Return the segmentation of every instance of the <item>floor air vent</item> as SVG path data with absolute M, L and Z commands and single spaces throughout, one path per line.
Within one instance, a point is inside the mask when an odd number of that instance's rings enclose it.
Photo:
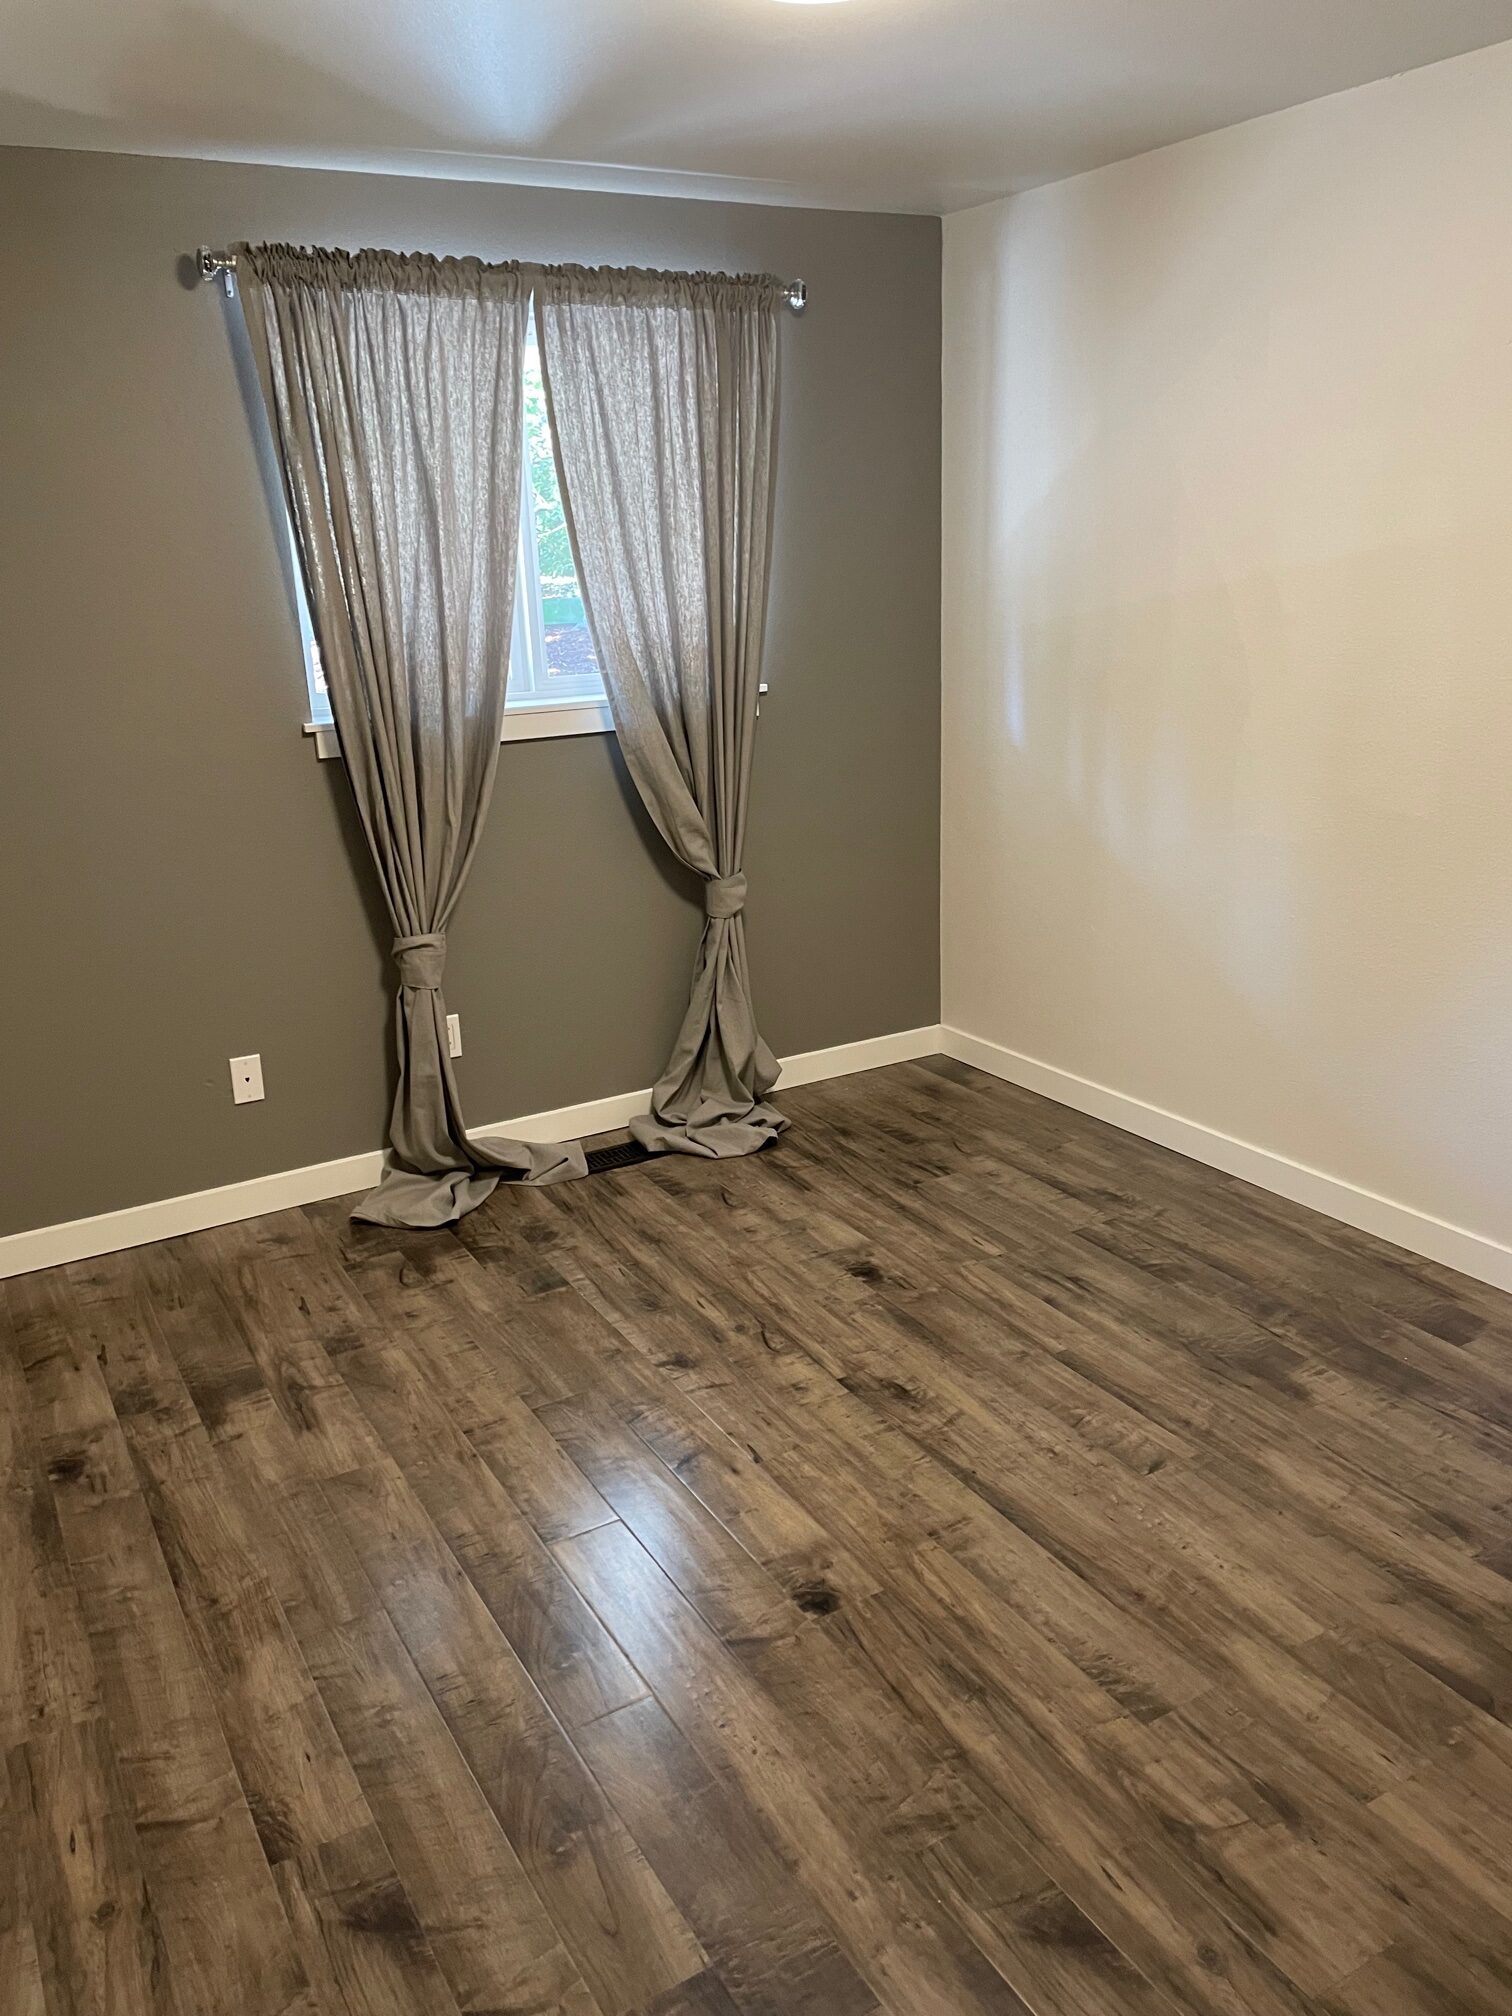
M 587 1150 L 585 1156 L 587 1171 L 590 1175 L 629 1167 L 651 1159 L 650 1151 L 634 1139 Z

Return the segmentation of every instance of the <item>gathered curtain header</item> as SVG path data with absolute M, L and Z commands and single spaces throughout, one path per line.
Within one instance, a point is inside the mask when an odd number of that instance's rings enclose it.
M 699 307 L 774 312 L 786 299 L 789 284 L 771 275 L 732 275 L 706 271 L 684 272 L 562 264 L 526 269 L 539 300 L 550 305 Z
M 479 259 L 371 249 L 355 251 L 274 243 L 257 245 L 239 244 L 233 248 L 238 268 L 264 287 L 314 286 L 331 289 L 464 298 L 492 297 L 513 301 L 528 291 L 529 283 L 519 262 L 487 262 Z
M 532 292 L 553 305 L 704 307 L 772 312 L 785 300 L 789 284 L 769 274 L 734 275 L 703 271 L 686 272 L 564 264 L 548 265 L 375 249 L 344 250 L 276 243 L 253 245 L 242 243 L 232 247 L 239 266 L 264 285 L 305 286 L 436 296 L 494 298 L 511 301 Z

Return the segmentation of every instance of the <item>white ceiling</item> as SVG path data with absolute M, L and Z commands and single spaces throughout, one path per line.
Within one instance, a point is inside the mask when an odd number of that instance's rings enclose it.
M 165 0 L 0 0 L 0 143 L 90 147 L 641 188 L 890 210 L 947 211 L 1512 36 L 1512 0 L 852 0 L 840 5 L 783 5 L 774 0 Z

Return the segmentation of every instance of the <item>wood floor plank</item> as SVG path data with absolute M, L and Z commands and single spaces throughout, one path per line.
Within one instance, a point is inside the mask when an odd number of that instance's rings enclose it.
M 11 1751 L 4 1814 L 7 1859 L 15 1858 L 9 1889 L 9 1923 L 0 1928 L 0 1979 L 14 1989 L 18 2007 L 141 2016 L 179 2010 L 154 1908 L 141 1867 L 131 1810 L 114 1754 L 112 1732 L 102 1716 L 83 1723 L 56 1718 Z M 25 1917 L 14 1916 L 24 1897 Z
M 709 1769 L 656 1701 L 648 1699 L 600 1718 L 577 1737 L 590 1767 L 705 1946 L 735 2006 L 750 2016 L 871 2016 L 876 2000 L 839 1949 L 832 1929 L 759 1825 L 754 1812 L 738 1791 Z
M 1021 1995 L 1034 2016 L 1169 2016 L 1179 2005 L 1152 1984 L 1047 1875 L 998 1815 L 984 1812 L 966 1817 L 949 1833 L 919 1849 L 916 1856 L 929 1881 L 979 1947 Z
M 5 1291 L 0 1288 L 0 1459 L 0 1558 L 6 1565 L 6 1600 L 0 1603 L 0 1755 L 56 1722 L 82 1724 L 101 1713 L 98 1681 L 49 1481 L 34 1431 L 22 1362 L 19 1328 L 7 1318 Z M 62 1310 L 48 1290 L 27 1292 L 18 1287 L 9 1292 L 28 1330 L 28 1350 L 61 1348 Z
M 1338 1985 L 1317 2004 L 1321 2016 L 1505 2016 L 1512 2003 L 1512 1968 L 1498 1958 L 1488 1963 L 1430 1935 L 1418 1933 L 1402 1939 Z
M 630 1429 L 676 1480 L 802 1608 L 811 1609 L 847 1592 L 870 1593 L 876 1585 L 864 1567 L 780 1487 L 742 1441 L 724 1430 L 694 1396 L 657 1377 L 642 1355 L 627 1349 L 605 1317 L 569 1287 L 534 1301 L 527 1314 L 528 1340 L 521 1338 L 521 1323 L 510 1323 L 507 1344 L 495 1332 L 488 1349 L 545 1354 L 553 1372 L 576 1390 L 551 1394 L 527 1374 L 526 1390 L 534 1389 L 531 1404 L 543 1427 L 553 1419 L 565 1427 L 573 1412 L 553 1413 L 554 1400 L 599 1409 L 600 1437 L 619 1450 L 620 1466 L 655 1483 L 655 1465 L 647 1472 L 644 1453 L 626 1448 L 614 1424 Z M 610 1462 L 605 1449 L 591 1456 L 592 1435 L 578 1435 L 587 1464 Z M 581 1531 L 612 1514 L 606 1500 L 594 1494 L 599 1516 L 577 1522 Z M 568 1466 L 581 1478 L 583 1465 Z
M 657 1401 L 619 1400 L 618 1409 L 625 1421 L 678 1479 L 768 1572 L 806 1614 L 821 1613 L 838 1603 L 876 1592 L 876 1578 L 783 1487 L 747 1446 L 719 1427 L 707 1411 L 672 1390 Z
M 672 1989 L 647 2006 L 644 2016 L 739 2016 L 738 2009 L 716 1972 L 710 1969 Z
M 836 1930 L 849 1959 L 882 2000 L 923 2016 L 948 2016 L 965 2008 L 1021 2014 L 1021 2001 L 900 1865 L 881 1853 L 866 1823 L 845 1825 L 835 1810 L 848 1804 L 844 1757 L 807 1758 L 783 1741 L 781 1717 L 768 1704 L 760 1689 L 625 1528 L 616 1524 L 558 1544 L 558 1553 L 597 1610 L 620 1635 L 671 1717 L 714 1769 L 729 1775 L 761 1814 Z M 834 1774 L 827 1795 L 818 1775 L 822 1763 Z
M 200 1664 L 211 1680 L 218 1716 L 306 1971 L 333 2008 L 426 2016 L 456 2016 L 456 2006 L 395 1872 L 365 1799 L 260 1559 L 261 1536 L 225 1487 L 206 1432 L 158 1329 L 175 1317 L 177 1272 L 150 1257 L 98 1267 L 89 1324 L 101 1343 L 99 1359 Z M 133 1282 L 145 1273 L 152 1300 L 136 1294 Z
M 121 1777 L 52 1496 L 33 1434 L 19 1349 L 0 1296 L 0 1563 L 4 1564 L 4 1598 L 0 1602 L 0 1987 L 18 2016 L 44 2016 L 49 2005 L 86 2012 L 172 2010 L 171 1974 L 161 1963 L 160 1934 L 141 1868 L 130 1806 Z M 39 1349 L 52 1316 L 29 1296 L 32 1350 Z
M 303 1475 L 296 1436 L 278 1411 L 246 1400 L 221 1414 L 217 1453 L 228 1493 L 259 1532 L 268 1573 L 422 1927 L 461 2010 L 481 2016 L 508 2010 L 522 2016 L 591 2016 L 597 2009 L 513 1848 L 351 1549 L 319 1482 Z M 237 1371 L 237 1338 L 222 1317 L 219 1391 L 247 1386 Z M 215 1324 L 212 1281 L 200 1278 L 201 1337 Z M 176 1339 L 188 1355 L 194 1348 L 188 1335 Z
M 351 1544 L 466 1759 L 606 2016 L 626 2016 L 642 2002 L 699 1972 L 707 1957 L 624 1825 L 605 1800 L 460 1566 L 383 1473 L 369 1470 L 327 1481 L 326 1489 Z M 595 1532 L 621 1531 L 617 1523 Z
M 100 1368 L 75 1323 L 66 1331 L 56 1318 L 55 1295 L 87 1309 L 90 1277 L 83 1265 L 58 1276 L 25 1277 L 8 1292 L 40 1448 L 52 1482 L 59 1523 L 89 1640 L 146 1878 L 181 2003 L 205 2016 L 277 2016 L 300 2005 L 309 1988 L 216 1713 L 209 1681 L 197 1661 Z
M 1083 1240 L 1145 1272 L 1182 1285 L 1251 1316 L 1258 1326 L 1301 1353 L 1303 1384 L 1336 1395 L 1345 1407 L 1368 1408 L 1386 1429 L 1443 1447 L 1454 1463 L 1504 1464 L 1512 1445 L 1508 1427 L 1512 1388 L 1453 1346 L 1375 1308 L 1308 1296 L 1304 1285 L 1217 1268 L 1207 1254 L 1173 1242 L 1163 1223 L 1153 1230 L 1145 1220 L 1113 1220 L 1081 1235 Z
M 853 1610 L 848 1627 L 858 1633 L 873 1663 L 920 1712 L 933 1716 L 973 1759 L 1048 1875 L 1147 1979 L 1184 2007 L 1231 2016 L 1303 2016 L 1305 1997 L 1260 1946 L 1270 1921 L 1243 1900 L 1230 1897 L 1203 1870 L 1169 1853 L 1159 1830 L 1145 1830 L 1120 1789 L 1081 1762 L 1081 1743 L 1073 1732 L 1046 1725 L 1047 1705 L 1036 1727 L 966 1682 L 959 1632 L 942 1642 L 938 1614 L 925 1622 L 885 1595 Z
M 938 1058 L 780 1093 L 794 1126 L 769 1153 L 730 1164 L 675 1156 L 544 1191 L 506 1184 L 459 1226 L 426 1233 L 353 1224 L 339 1200 L 0 1285 L 0 2006 L 21 2016 L 810 2016 L 1512 2016 L 1512 1298 L 952 1061 Z
M 594 1618 L 481 1456 L 441 1408 L 404 1354 L 389 1347 L 367 1344 L 341 1355 L 344 1376 L 381 1442 L 530 1676 L 569 1727 L 639 1698 L 646 1690 L 616 1644 Z
M 1505 1497 L 1505 1462 L 1499 1445 L 1489 1455 L 1463 1434 L 1456 1435 L 1441 1413 L 1401 1394 L 1399 1381 L 1383 1386 L 1362 1376 L 1357 1362 L 1352 1377 L 1305 1340 L 1305 1334 L 1284 1335 L 1269 1321 L 1284 1313 L 1284 1305 L 1271 1296 L 1257 1309 L 1220 1269 L 1190 1265 L 1173 1270 L 1159 1250 L 1152 1256 L 1148 1239 L 1118 1241 L 1106 1222 L 1096 1236 L 1066 1233 L 1003 1188 L 1000 1176 L 978 1190 L 969 1208 L 985 1211 L 985 1200 L 1001 1192 L 999 1208 L 987 1214 L 1011 1249 L 1005 1260 L 968 1263 L 961 1271 L 960 1286 L 994 1304 L 1000 1291 L 1028 1285 L 1065 1308 L 1114 1309 L 1124 1322 L 1245 1368 L 1283 1397 L 1312 1403 L 1333 1436 L 1366 1438 L 1391 1450 L 1382 1460 L 1383 1479 L 1412 1480 L 1429 1509 L 1499 1503 Z M 1418 1455 L 1427 1440 L 1439 1451 L 1439 1466 L 1421 1466 Z
M 1263 1825 L 1236 1839 L 1238 1880 L 1252 1885 L 1257 1880 L 1276 1896 L 1281 1935 L 1291 1944 L 1311 1943 L 1315 1955 L 1298 1961 L 1297 1974 L 1316 1975 L 1319 1957 L 1344 1951 L 1351 1941 L 1363 1940 L 1384 1951 L 1421 1929 L 1494 1968 L 1510 1937 L 1507 1917 L 1486 1900 L 1485 1884 L 1464 1881 L 1466 1864 L 1442 1851 L 1434 1829 L 1412 1802 L 1359 1801 L 1300 1763 L 1280 1730 L 1239 1712 L 1227 1701 L 1216 1697 L 1181 1712 L 1211 1753 L 1233 1759 Z M 1296 1895 L 1289 1909 L 1285 1904 L 1288 1882 Z
M 1361 1413 L 1335 1406 L 1300 1378 L 1306 1360 L 1283 1345 L 1292 1376 L 1278 1385 L 1259 1371 L 1252 1357 L 1190 1345 L 1165 1326 L 1146 1325 L 1047 1275 L 998 1271 L 989 1278 L 979 1274 L 971 1285 L 984 1310 L 1017 1339 L 1030 1340 L 1076 1367 L 1088 1380 L 1123 1397 L 1142 1414 L 1200 1439 L 1204 1447 L 1221 1446 L 1228 1458 L 1247 1469 L 1257 1465 L 1270 1470 L 1290 1487 L 1333 1505 L 1374 1493 L 1373 1517 L 1390 1505 L 1389 1524 L 1435 1535 L 1473 1557 L 1475 1536 L 1462 1525 L 1476 1501 L 1459 1500 L 1453 1520 L 1443 1522 L 1416 1505 L 1399 1487 L 1412 1482 L 1413 1468 Z
M 0 1907 L 4 1914 L 0 1924 L 0 1979 L 6 1984 L 7 2016 L 47 2016 L 46 1993 L 24 1878 L 18 1872 Z M 10 1852 L 17 1855 L 21 1852 L 18 1841 Z M 80 1997 L 79 2006 L 87 2008 L 87 2001 Z
M 607 1400 L 587 1394 L 540 1409 L 540 1420 L 669 1577 L 721 1637 L 745 1642 L 783 1634 L 796 1618 L 779 1585 L 683 1485 L 642 1440 L 622 1424 Z
M 349 1545 L 320 1485 L 327 1447 L 302 1408 L 278 1409 L 254 1383 L 252 1346 L 224 1330 L 212 1364 L 201 1340 L 215 1324 L 214 1308 L 203 1304 L 199 1345 L 192 1334 L 175 1339 L 215 1398 L 223 1458 L 263 1533 L 271 1569 L 306 1658 L 401 1872 L 406 1890 L 462 2008 L 585 2015 L 594 2004 L 505 1834 Z M 337 1422 L 336 1446 L 382 1461 L 382 1451 L 347 1394 L 354 1419 L 343 1422 L 328 1390 L 322 1406 Z M 259 1345 L 279 1390 L 281 1360 L 274 1341 L 264 1334 Z M 259 1296 L 254 1304 L 264 1321 L 280 1304 Z
M 372 1313 L 320 1255 L 246 1260 L 247 1234 L 238 1227 L 236 1281 L 250 1340 L 352 1552 L 437 1706 L 450 1733 L 605 2014 L 626 2010 L 697 1972 L 706 1958 L 616 1816 L 607 1808 L 522 1663 L 535 1655 L 538 1672 L 583 1714 L 599 1713 L 642 1696 L 644 1688 L 442 1408 L 374 1333 Z M 572 1645 L 553 1674 L 539 1640 L 517 1626 L 518 1645 L 503 1632 L 472 1578 L 490 1589 L 501 1608 L 527 1592 L 493 1543 L 496 1535 L 532 1550 L 563 1600 L 577 1607 L 573 1642 L 591 1646 L 591 1692 Z M 317 1361 L 316 1312 L 324 1312 L 328 1343 Z M 460 1556 L 429 1515 L 447 1523 Z
M 461 1260 L 438 1282 L 435 1270 L 422 1269 L 402 1253 L 375 1256 L 350 1272 L 365 1303 L 386 1328 L 403 1330 L 406 1355 L 540 1537 L 549 1542 L 606 1522 L 614 1515 L 580 1470 L 564 1457 L 559 1443 L 545 1430 L 525 1398 L 500 1386 L 494 1375 L 496 1357 L 479 1348 L 470 1335 L 469 1306 L 449 1293 Z M 495 1319 L 484 1334 L 494 1338 L 504 1326 Z
M 428 1522 L 459 1558 L 520 1660 L 569 1725 L 638 1698 L 645 1689 L 557 1568 L 549 1551 L 444 1406 L 416 1360 L 396 1343 L 353 1284 L 323 1253 L 257 1262 L 254 1232 L 228 1227 L 207 1237 L 218 1245 L 233 1233 L 241 1260 L 234 1274 L 254 1354 L 307 1451 L 314 1474 L 344 1477 L 378 1468 L 402 1474 Z

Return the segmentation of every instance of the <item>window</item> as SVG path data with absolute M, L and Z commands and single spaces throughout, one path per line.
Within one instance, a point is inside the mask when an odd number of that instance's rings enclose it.
M 608 731 L 612 724 L 571 551 L 552 450 L 533 309 L 524 360 L 524 430 L 521 521 L 504 740 Z M 304 594 L 298 558 L 292 557 L 310 710 L 308 726 L 322 756 L 337 754 L 329 696 Z
M 508 695 L 509 708 L 594 704 L 605 707 L 606 696 L 586 618 L 559 490 L 532 310 L 523 371 L 525 419 L 521 532 Z

